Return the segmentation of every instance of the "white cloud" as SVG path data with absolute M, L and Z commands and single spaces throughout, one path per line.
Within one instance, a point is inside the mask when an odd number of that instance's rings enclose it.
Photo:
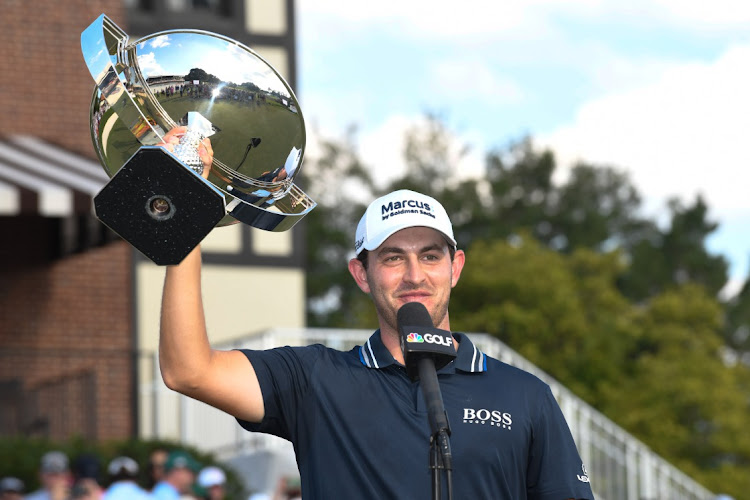
M 521 102 L 525 96 L 523 88 L 511 78 L 494 72 L 492 66 L 485 61 L 478 59 L 462 59 L 458 60 L 438 59 L 433 67 L 431 80 L 440 83 L 433 88 L 434 93 L 446 99 L 454 101 L 484 101 L 488 104 L 497 105 Z
M 644 2 L 644 6 L 655 6 L 653 14 L 660 18 L 682 23 L 697 29 L 710 31 L 716 29 L 740 28 L 745 30 L 750 19 L 750 3 L 744 0 L 723 0 L 708 2 L 701 0 L 651 0 Z
M 393 114 L 377 128 L 371 131 L 366 131 L 359 140 L 361 157 L 364 163 L 371 166 L 374 179 L 379 183 L 383 184 L 399 176 L 404 172 L 406 167 L 403 156 L 405 133 L 415 122 L 416 118 Z
M 153 48 L 160 48 L 165 47 L 170 45 L 170 39 L 168 35 L 162 35 L 157 37 L 150 41 L 149 45 Z
M 156 60 L 154 52 L 138 55 L 138 64 L 141 71 L 147 78 L 153 76 L 159 76 L 165 74 L 165 70 Z
M 684 199 L 699 193 L 704 195 L 710 207 L 718 214 L 743 213 L 750 217 L 750 202 L 747 195 L 747 186 L 750 179 L 750 151 L 746 146 L 750 125 L 750 49 L 750 44 L 728 48 L 721 57 L 709 64 L 688 64 L 668 69 L 648 84 L 625 92 L 594 99 L 581 107 L 573 122 L 539 138 L 540 143 L 550 146 L 564 162 L 581 159 L 594 163 L 610 164 L 629 169 L 632 174 L 634 183 L 648 197 L 659 200 L 678 195 Z

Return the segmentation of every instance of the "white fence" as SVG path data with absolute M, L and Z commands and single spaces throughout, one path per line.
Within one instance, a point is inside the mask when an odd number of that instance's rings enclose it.
M 653 452 L 649 448 L 500 341 L 486 334 L 470 334 L 472 341 L 482 350 L 490 356 L 534 374 L 549 384 L 565 415 L 589 475 L 597 500 L 714 500 L 716 496 Z M 140 427 L 142 437 L 177 440 L 215 454 L 221 459 L 229 460 L 238 455 L 265 450 L 289 452 L 289 444 L 279 438 L 244 431 L 233 418 L 209 406 L 173 392 L 166 388 L 158 375 L 158 360 L 155 354 L 150 356 L 154 378 L 150 384 L 142 384 L 140 392 Z M 348 350 L 366 340 L 372 332 L 368 330 L 309 329 L 275 329 L 241 339 L 233 343 L 214 346 L 223 349 L 243 348 L 263 349 L 284 345 L 305 345 L 320 343 L 341 350 Z

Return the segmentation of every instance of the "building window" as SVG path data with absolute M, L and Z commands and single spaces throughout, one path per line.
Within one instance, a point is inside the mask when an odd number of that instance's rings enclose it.
M 203 12 L 208 11 L 220 16 L 229 17 L 233 14 L 233 0 L 125 0 L 125 8 L 137 10 L 143 12 L 154 12 L 158 10 L 164 10 L 167 12 Z

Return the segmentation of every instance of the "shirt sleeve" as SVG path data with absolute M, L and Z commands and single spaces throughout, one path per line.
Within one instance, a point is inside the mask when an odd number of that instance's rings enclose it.
M 548 385 L 544 384 L 538 411 L 533 420 L 532 439 L 527 472 L 527 488 L 530 499 L 540 500 L 587 499 L 594 499 L 587 474 L 564 416 Z
M 239 424 L 247 430 L 272 434 L 291 441 L 295 438 L 298 411 L 310 385 L 310 374 L 323 346 L 283 347 L 266 350 L 240 350 L 247 356 L 253 367 L 259 382 L 264 402 L 264 419 L 259 423 L 253 423 L 238 419 Z

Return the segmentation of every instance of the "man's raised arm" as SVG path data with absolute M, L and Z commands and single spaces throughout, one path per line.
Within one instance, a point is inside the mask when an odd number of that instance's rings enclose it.
M 171 389 L 206 403 L 244 420 L 259 422 L 265 413 L 260 387 L 252 366 L 244 354 L 239 351 L 223 351 L 212 349 L 208 339 L 201 294 L 201 260 L 200 247 L 196 247 L 178 266 L 167 266 L 162 303 L 160 340 L 159 347 L 160 368 L 164 382 Z

